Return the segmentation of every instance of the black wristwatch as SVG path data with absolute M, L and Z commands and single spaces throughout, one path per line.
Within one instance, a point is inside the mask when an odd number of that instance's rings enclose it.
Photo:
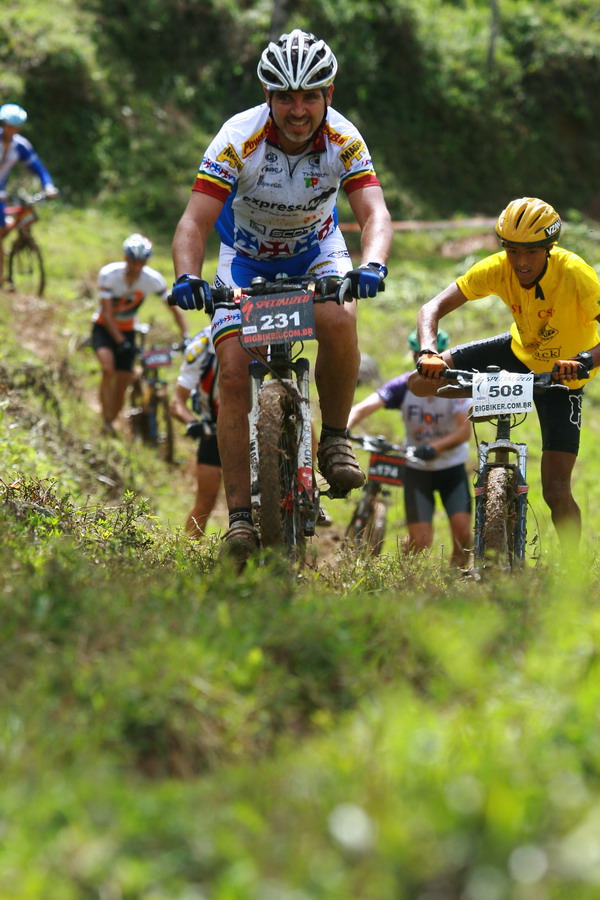
M 583 351 L 578 353 L 575 358 L 585 367 L 588 372 L 594 367 L 591 353 L 588 351 Z

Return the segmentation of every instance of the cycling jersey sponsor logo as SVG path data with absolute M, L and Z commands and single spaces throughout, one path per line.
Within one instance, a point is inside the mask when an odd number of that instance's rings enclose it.
M 341 258 L 350 258 L 350 253 L 346 250 L 337 250 L 328 254 L 328 258 L 332 259 Z
M 272 151 L 268 151 L 265 155 L 265 158 L 267 162 L 273 163 L 278 161 L 278 155 Z
M 291 229 L 283 229 L 275 228 L 271 229 L 269 233 L 270 237 L 291 238 L 301 237 L 311 231 L 311 227 L 307 225 L 307 227 Z
M 268 201 L 246 195 L 243 197 L 243 201 L 251 206 L 255 207 L 262 210 L 269 210 L 281 212 L 310 211 L 317 209 L 320 205 L 324 204 L 331 196 L 336 194 L 336 188 L 332 187 L 303 204 L 285 204 L 274 201 Z
M 340 158 L 346 170 L 350 169 L 354 160 L 358 160 L 362 157 L 366 150 L 366 148 L 362 140 L 356 139 L 340 153 Z
M 231 144 L 229 143 L 217 157 L 218 162 L 226 162 L 239 171 L 243 169 L 243 164 L 238 155 Z
M 533 354 L 536 359 L 545 360 L 556 359 L 560 358 L 560 348 L 548 348 L 541 350 L 539 349 Z
M 545 343 L 555 337 L 558 333 L 557 329 L 551 327 L 549 323 L 545 322 L 543 326 L 538 333 L 540 341 Z
M 235 183 L 236 179 L 229 169 L 225 168 L 218 162 L 206 157 L 205 156 L 199 170 L 200 175 L 205 174 L 217 177 L 230 183 Z
M 321 158 L 319 155 L 313 155 L 308 158 L 308 165 L 314 168 L 320 168 Z
M 262 173 L 258 178 L 257 183 L 257 187 L 265 187 L 278 189 L 282 189 L 282 183 L 279 181 L 268 181 Z
M 245 158 L 255 151 L 260 144 L 266 139 L 270 125 L 268 123 L 264 125 L 262 129 L 243 143 L 242 148 L 242 157 Z
M 315 176 L 304 176 L 304 181 L 305 187 L 309 188 L 312 187 L 314 191 L 317 189 L 319 182 L 319 178 Z
M 262 167 L 261 172 L 269 174 L 279 174 L 283 172 L 283 168 L 280 166 L 271 165 L 267 165 Z
M 342 146 L 349 140 L 349 136 L 336 131 L 327 123 L 326 124 L 323 129 L 323 134 L 328 138 L 330 142 Z
M 258 223 L 251 219 L 250 224 L 250 228 L 255 231 L 261 234 L 266 234 L 266 226 L 262 224 Z

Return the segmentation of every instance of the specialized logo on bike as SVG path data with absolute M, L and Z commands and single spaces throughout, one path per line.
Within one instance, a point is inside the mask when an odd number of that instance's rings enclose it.
M 240 306 L 241 318 L 241 339 L 243 344 L 253 346 L 287 342 L 297 340 L 315 340 L 313 296 L 313 291 L 294 291 L 273 295 L 268 295 L 243 298 Z
M 522 374 L 504 371 L 489 373 L 479 373 L 473 376 L 473 414 L 475 418 L 483 416 L 528 412 L 533 410 L 533 373 Z
M 400 486 L 404 484 L 403 474 L 405 463 L 404 458 L 388 454 L 373 453 L 370 455 L 368 476 L 369 480 L 374 482 Z
M 143 353 L 143 362 L 145 367 L 150 369 L 157 368 L 164 366 L 170 366 L 172 362 L 171 350 L 167 349 L 151 349 Z

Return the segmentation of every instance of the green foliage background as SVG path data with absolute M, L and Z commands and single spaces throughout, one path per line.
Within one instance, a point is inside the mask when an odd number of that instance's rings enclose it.
M 362 0 L 338 0 L 317 5 L 300 0 L 284 24 L 307 28 L 329 40 L 340 60 L 334 103 L 362 129 L 373 153 L 395 218 L 476 212 L 494 215 L 513 195 L 541 195 L 566 215 L 572 208 L 598 213 L 597 173 L 600 167 L 600 145 L 595 112 L 600 86 L 600 11 L 595 0 L 390 0 L 375 5 Z M 235 4 L 222 0 L 143 0 L 131 5 L 118 0 L 58 0 L 50 6 L 27 0 L 5 0 L 0 28 L 0 98 L 24 103 L 31 116 L 28 133 L 42 152 L 66 197 L 77 202 L 99 196 L 129 207 L 157 227 L 173 228 L 207 141 L 228 115 L 262 100 L 254 69 L 276 14 L 285 13 L 285 5 L 262 2 Z

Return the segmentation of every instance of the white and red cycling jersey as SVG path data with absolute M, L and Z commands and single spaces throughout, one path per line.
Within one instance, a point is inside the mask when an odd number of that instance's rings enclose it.
M 126 276 L 127 265 L 125 260 L 108 264 L 101 268 L 98 277 L 98 292 L 100 304 L 93 317 L 93 321 L 101 325 L 105 325 L 105 320 L 102 314 L 101 300 L 110 300 L 112 304 L 112 310 L 116 325 L 122 331 L 132 330 L 135 324 L 137 311 L 148 294 L 156 293 L 166 303 L 168 296 L 168 291 L 165 279 L 158 271 L 147 265 L 142 268 L 140 273 L 133 283 L 128 283 Z
M 216 225 L 221 240 L 240 254 L 258 260 L 273 260 L 317 254 L 321 245 L 337 228 L 336 200 L 340 186 L 349 194 L 356 189 L 379 184 L 367 146 L 357 129 L 337 111 L 329 107 L 324 125 L 317 131 L 309 147 L 298 155 L 288 155 L 279 147 L 268 105 L 264 103 L 234 116 L 226 122 L 209 146 L 199 168 L 193 190 L 206 193 L 225 203 Z

